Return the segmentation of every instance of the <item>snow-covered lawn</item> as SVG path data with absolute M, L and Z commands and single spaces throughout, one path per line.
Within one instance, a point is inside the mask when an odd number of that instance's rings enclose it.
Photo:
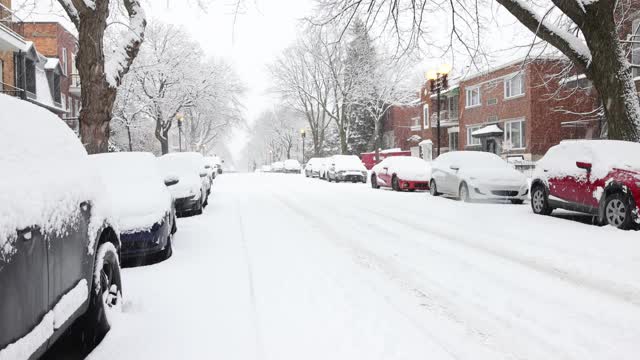
M 401 193 L 371 189 L 368 184 L 337 184 L 286 174 L 224 174 L 215 181 L 208 207 L 202 216 L 179 220 L 173 257 L 160 264 L 124 270 L 123 281 L 126 304 L 111 332 L 89 358 L 96 359 L 460 359 L 637 359 L 640 352 L 640 232 L 625 232 L 606 227 L 597 227 L 561 218 L 534 216 L 528 205 L 492 204 L 467 204 L 422 193 Z

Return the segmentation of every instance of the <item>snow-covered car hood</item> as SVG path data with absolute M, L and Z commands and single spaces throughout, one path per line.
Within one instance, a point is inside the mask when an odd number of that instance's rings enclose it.
M 526 177 L 521 173 L 514 169 L 508 168 L 473 168 L 461 169 L 458 174 L 459 177 L 468 181 L 469 182 L 484 183 L 500 185 L 506 185 L 517 186 L 526 185 Z

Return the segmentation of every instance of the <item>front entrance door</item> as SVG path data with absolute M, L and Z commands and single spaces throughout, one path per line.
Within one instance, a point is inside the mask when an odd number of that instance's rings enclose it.
M 485 151 L 488 152 L 496 154 L 497 150 L 497 145 L 495 139 L 487 139 L 485 143 Z

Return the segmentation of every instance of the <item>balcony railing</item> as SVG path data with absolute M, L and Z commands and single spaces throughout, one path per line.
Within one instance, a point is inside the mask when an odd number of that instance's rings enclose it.
M 1 4 L 0 5 L 0 27 L 13 32 L 20 36 L 22 38 L 24 38 L 24 24 L 22 20 L 16 16 L 14 12 L 9 8 Z
M 458 111 L 441 110 L 440 113 L 440 123 L 445 126 L 451 124 L 449 125 L 454 125 L 458 123 L 459 119 L 458 118 Z M 432 124 L 436 124 L 437 120 L 437 112 L 432 113 Z

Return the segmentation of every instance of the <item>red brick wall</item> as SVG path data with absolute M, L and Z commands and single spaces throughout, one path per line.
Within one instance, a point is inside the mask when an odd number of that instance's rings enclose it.
M 419 104 L 412 106 L 394 106 L 390 108 L 385 123 L 385 131 L 393 130 L 395 139 L 394 147 L 399 147 L 406 151 L 417 144 L 408 142 L 407 140 L 412 134 L 410 127 L 412 123 L 412 118 L 420 116 L 421 107 Z

